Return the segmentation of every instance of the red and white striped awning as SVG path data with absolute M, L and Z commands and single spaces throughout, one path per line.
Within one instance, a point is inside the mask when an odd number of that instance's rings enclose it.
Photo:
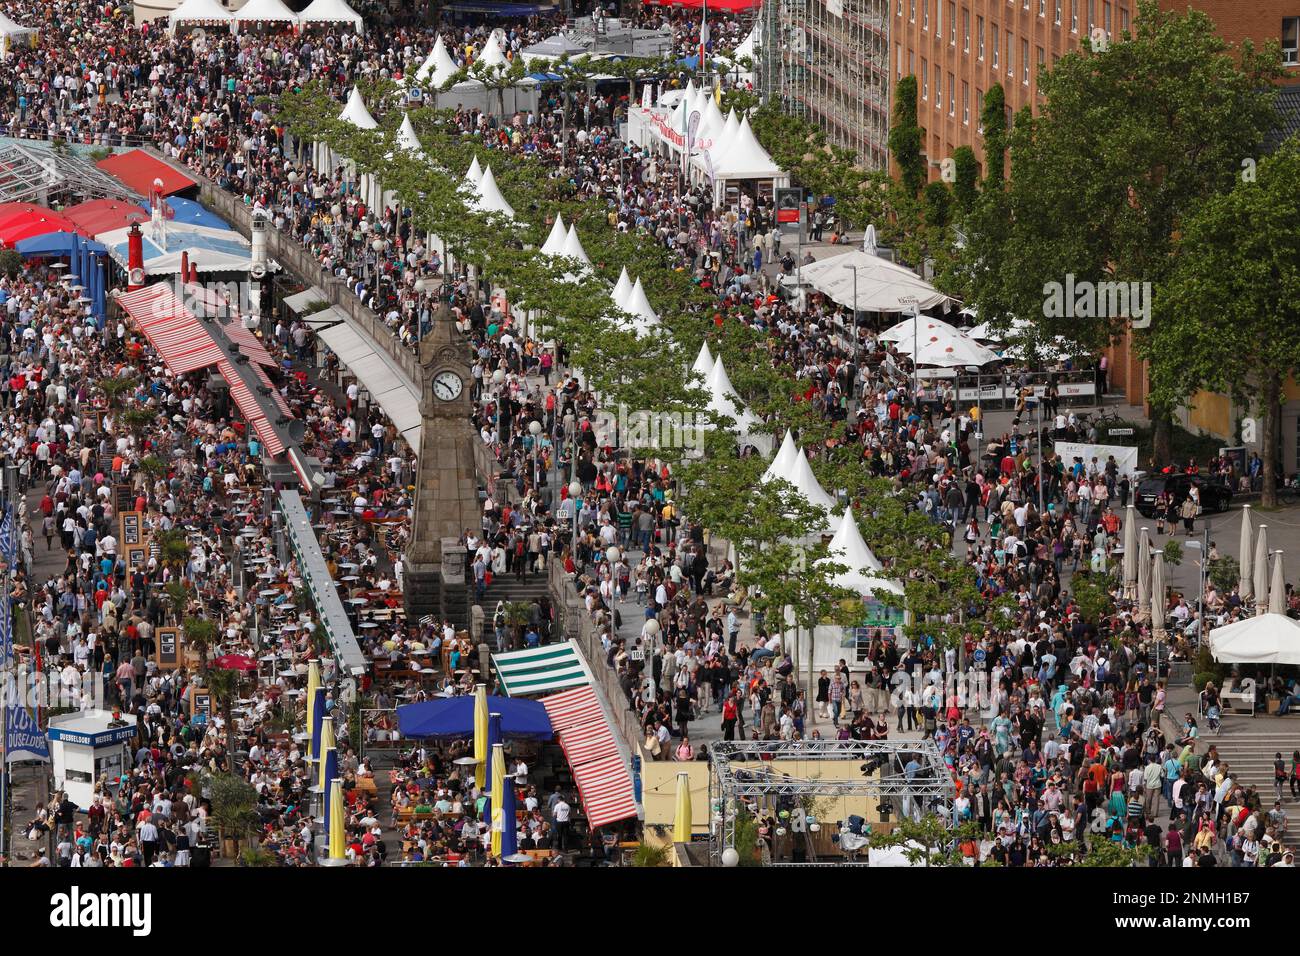
M 228 361 L 223 360 L 217 363 L 218 370 L 228 384 L 231 397 L 247 422 L 264 445 L 268 456 L 274 457 L 284 453 L 285 446 L 276 433 L 270 421 L 247 385 Z
M 134 321 L 173 374 L 182 374 L 212 365 L 223 357 L 220 348 L 202 328 L 200 321 L 175 294 L 167 283 L 156 283 L 147 287 L 120 295 L 117 300 Z
M 544 697 L 541 701 L 546 710 L 571 769 L 590 826 L 594 827 L 636 816 L 638 812 L 630 774 L 600 700 L 592 686 L 587 685 Z

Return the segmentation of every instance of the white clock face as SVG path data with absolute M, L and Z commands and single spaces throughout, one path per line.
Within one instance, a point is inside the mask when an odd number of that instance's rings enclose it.
M 451 371 L 444 371 L 439 373 L 434 377 L 433 384 L 434 395 L 439 399 L 445 401 L 451 401 L 457 398 L 461 393 L 463 386 L 460 376 Z

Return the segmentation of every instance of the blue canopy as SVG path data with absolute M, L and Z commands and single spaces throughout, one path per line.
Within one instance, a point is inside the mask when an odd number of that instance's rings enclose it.
M 74 243 L 83 242 L 85 250 L 94 255 L 102 255 L 107 253 L 107 248 L 102 244 L 68 232 L 60 231 L 20 240 L 15 247 L 22 257 L 51 256 L 71 256 Z
M 563 76 L 559 74 L 548 72 L 533 72 L 528 74 L 529 78 L 542 82 L 558 82 L 563 80 Z
M 474 731 L 474 695 L 465 696 L 434 700 L 399 706 L 397 710 L 399 729 L 404 738 L 415 739 L 471 737 Z M 543 705 L 534 700 L 488 696 L 489 712 L 502 714 L 502 734 L 508 738 L 550 739 L 553 735 L 551 723 Z
M 696 55 L 682 57 L 677 60 L 678 64 L 692 70 L 697 69 L 699 65 L 700 58 L 697 53 Z
M 171 206 L 175 213 L 174 222 L 203 226 L 211 228 L 234 231 L 228 223 L 196 201 L 176 196 L 168 196 L 165 201 Z M 149 206 L 142 203 L 140 207 L 147 212 L 151 211 Z

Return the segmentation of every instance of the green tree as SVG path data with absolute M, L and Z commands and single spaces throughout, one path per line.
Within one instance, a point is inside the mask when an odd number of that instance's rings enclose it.
M 234 724 L 231 711 L 241 683 L 241 674 L 238 670 L 223 668 L 210 668 L 205 671 L 204 677 L 205 685 L 219 706 L 225 726 L 225 742 L 228 764 L 233 768 L 235 751 L 234 742 Z
M 961 146 L 954 150 L 952 157 L 954 166 L 953 196 L 962 215 L 972 211 L 979 194 L 978 183 L 979 169 L 977 159 L 973 149 L 968 146 Z
M 968 822 L 953 828 L 945 819 L 928 812 L 919 821 L 905 816 L 897 821 L 890 832 L 873 831 L 867 839 L 871 849 L 903 847 L 903 854 L 913 866 L 961 866 L 965 864 L 958 847 L 965 839 L 978 839 L 980 835 L 977 825 Z
M 909 75 L 900 79 L 895 86 L 893 125 L 889 134 L 888 143 L 891 155 L 899 167 L 902 186 L 908 197 L 915 197 L 925 184 L 927 178 L 921 131 L 919 127 L 917 106 L 918 86 L 915 76 Z
M 1051 283 L 1064 285 L 1069 274 L 1078 282 L 1139 282 L 1161 288 L 1177 263 L 1176 241 L 1202 202 L 1232 188 L 1246 158 L 1255 155 L 1263 136 L 1275 123 L 1272 80 L 1279 72 L 1276 48 L 1258 54 L 1248 41 L 1233 52 L 1204 12 L 1162 13 L 1154 0 L 1142 0 L 1133 30 L 1101 52 L 1071 51 L 1038 77 L 1042 106 L 1036 118 L 1026 109 L 1017 118 L 1009 140 L 1012 170 L 1004 228 L 985 216 L 971 223 L 963 255 L 972 300 L 983 318 L 994 320 L 1015 316 L 1033 322 L 1041 341 L 1061 334 L 1093 351 L 1104 346 L 1128 324 L 1119 301 L 1084 318 L 1073 308 L 1058 316 L 1043 306 Z M 1170 353 L 1155 342 L 1180 322 L 1167 297 L 1156 296 L 1149 329 L 1137 333 L 1138 348 L 1158 364 Z M 1169 459 L 1174 397 L 1167 389 L 1159 394 L 1152 409 L 1157 459 Z
M 214 621 L 205 617 L 191 617 L 184 618 L 182 625 L 186 646 L 192 648 L 198 653 L 200 660 L 200 670 L 208 672 L 208 657 L 211 650 L 218 642 L 220 636 Z
M 1250 404 L 1258 415 L 1263 468 L 1262 505 L 1276 507 L 1275 463 L 1281 458 L 1280 415 L 1286 381 L 1300 368 L 1300 236 L 1294 226 L 1300 211 L 1300 141 L 1293 137 L 1275 154 L 1260 162 L 1254 176 L 1241 176 L 1229 192 L 1209 199 L 1190 219 L 1176 243 L 1174 270 L 1157 294 L 1158 312 L 1169 318 L 1169 327 L 1152 337 L 1152 392 L 1165 405 L 1202 388 L 1229 394 L 1239 402 Z

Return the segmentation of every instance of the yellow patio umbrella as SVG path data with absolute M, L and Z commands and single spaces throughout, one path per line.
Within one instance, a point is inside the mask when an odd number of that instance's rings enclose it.
M 475 767 L 475 784 L 480 791 L 486 783 L 489 756 L 488 747 L 489 725 L 489 715 L 487 687 L 485 683 L 478 683 L 475 688 L 474 721 L 474 758 L 479 762 Z
M 307 757 L 310 761 L 317 756 L 313 753 L 311 738 L 313 733 L 314 719 L 314 708 L 315 692 L 321 685 L 321 678 L 318 659 L 311 659 L 308 664 L 308 668 L 306 692 L 306 711 Z
M 329 760 L 329 755 L 336 747 L 336 740 L 333 730 L 333 720 L 328 718 L 322 721 L 322 727 L 320 744 L 321 754 L 319 777 L 320 790 L 324 795 L 329 793 L 329 774 L 337 771 L 337 761 Z
M 692 824 L 692 808 L 690 792 L 690 776 L 688 772 L 682 771 L 677 773 L 676 804 L 673 837 L 673 843 L 687 843 L 691 842 Z
M 492 758 L 491 823 L 491 854 L 495 857 L 501 856 L 501 848 L 503 827 L 508 824 L 504 817 L 504 801 L 502 797 L 506 785 L 505 772 L 504 744 L 494 744 Z
M 329 858 L 333 860 L 342 860 L 346 859 L 345 818 L 344 804 L 341 779 L 335 777 L 330 783 L 329 798 L 331 802 L 331 823 L 329 836 Z

